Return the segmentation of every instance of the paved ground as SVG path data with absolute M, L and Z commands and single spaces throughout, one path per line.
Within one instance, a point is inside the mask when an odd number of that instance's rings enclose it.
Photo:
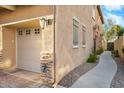
M 16 76 L 17 77 L 23 78 L 29 80 L 36 82 L 40 82 L 41 81 L 40 74 L 41 73 L 39 73 L 28 71 L 21 69 L 16 69 L 14 70 L 10 71 L 12 70 L 7 70 L 3 72 L 5 73 Z
M 0 71 L 0 88 L 45 88 L 49 86 L 44 85 L 40 79 L 40 74 L 31 72 L 30 71 L 20 70 L 17 70 L 9 72 L 7 71 Z
M 91 70 L 89 71 L 78 79 L 71 87 L 72 88 L 109 88 L 111 84 L 111 82 L 114 76 L 117 71 L 117 66 L 111 55 L 111 52 L 107 51 L 105 51 L 100 57 L 100 59 L 98 65 Z
M 67 87 L 71 87 L 73 84 L 75 82 L 84 74 L 93 68 L 97 65 L 99 60 L 98 59 L 96 63 L 87 63 L 87 62 L 80 65 L 73 70 L 64 77 L 63 78 L 59 83 L 60 86 Z
M 111 86 L 111 88 L 124 88 L 124 61 L 123 61 L 118 57 L 114 58 L 114 59 L 118 67 L 117 73 L 116 74 L 112 81 Z

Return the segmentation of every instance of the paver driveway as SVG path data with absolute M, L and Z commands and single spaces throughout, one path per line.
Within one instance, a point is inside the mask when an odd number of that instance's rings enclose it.
M 41 82 L 40 78 L 41 77 L 36 74 L 37 75 L 33 75 L 36 73 L 31 72 L 33 73 L 23 70 L 15 70 L 17 71 L 10 72 L 4 71 L 0 71 L 0 88 L 42 88 L 49 87 L 45 85 Z

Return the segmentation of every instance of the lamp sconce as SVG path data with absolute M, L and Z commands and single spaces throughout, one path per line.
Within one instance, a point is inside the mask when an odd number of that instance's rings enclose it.
M 46 26 L 54 24 L 53 23 L 53 19 L 47 19 L 47 17 L 43 17 L 40 19 L 40 23 L 41 29 L 44 29 Z
M 45 18 L 41 18 L 40 21 L 41 29 L 44 29 L 46 26 L 47 19 Z

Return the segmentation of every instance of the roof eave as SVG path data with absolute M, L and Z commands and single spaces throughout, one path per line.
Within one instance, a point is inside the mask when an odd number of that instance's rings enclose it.
M 100 18 L 103 24 L 104 24 L 104 18 L 102 12 L 100 5 L 98 5 L 97 8 L 100 15 Z

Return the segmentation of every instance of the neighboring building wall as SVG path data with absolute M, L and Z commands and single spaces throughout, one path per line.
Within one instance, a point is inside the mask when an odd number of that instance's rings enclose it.
M 3 24 L 13 22 L 19 21 L 27 19 L 36 18 L 34 17 L 39 17 L 47 15 L 49 15 L 53 14 L 53 6 L 51 5 L 52 6 L 43 5 L 45 6 L 41 5 L 38 5 L 34 6 L 17 6 L 17 9 L 15 11 L 11 11 L 7 13 L 0 14 L 0 24 Z
M 103 24 L 101 20 L 101 16 L 98 11 L 98 8 L 96 8 L 96 23 L 97 23 L 99 27 L 98 31 L 99 29 L 96 41 L 96 49 L 98 49 L 102 47 L 102 41 L 103 37 L 102 39 L 103 29 L 102 24 L 103 26 Z
M 68 73 L 75 68 L 81 64 L 86 62 L 86 61 L 93 49 L 93 38 L 92 21 L 92 6 L 57 6 L 56 9 L 56 28 L 55 36 L 56 40 L 55 38 L 55 48 L 56 56 L 55 54 L 56 60 L 56 81 L 57 83 Z M 79 39 L 79 48 L 73 48 L 73 17 L 75 17 L 79 19 L 80 20 L 79 25 L 79 33 L 78 31 Z M 86 27 L 86 46 L 84 47 L 82 47 L 82 34 L 81 25 L 83 25 L 83 23 Z
M 3 68 L 2 57 L 2 46 L 3 48 L 2 43 L 3 43 L 2 40 L 3 40 L 2 37 L 2 27 L 0 25 L 0 68 Z
M 120 39 L 115 40 L 114 45 L 114 49 L 115 51 L 118 50 L 118 53 L 121 58 L 124 59 L 124 55 L 122 51 L 122 47 L 124 46 L 124 37 L 122 36 L 120 37 L 118 38 Z
M 106 37 L 103 37 L 102 42 L 102 46 L 103 50 L 107 50 L 107 42 L 105 38 Z
M 0 27 L 0 50 L 1 52 L 3 47 L 2 46 L 2 39 L 3 41 L 2 36 L 2 27 Z

